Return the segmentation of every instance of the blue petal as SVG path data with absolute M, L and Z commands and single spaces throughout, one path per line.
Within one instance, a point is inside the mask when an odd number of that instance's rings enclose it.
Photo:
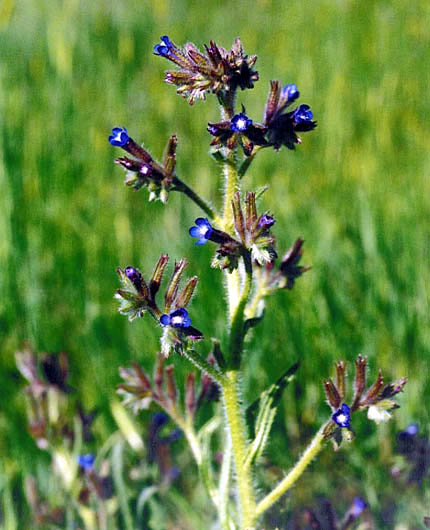
M 182 327 L 189 327 L 191 324 L 191 319 L 190 317 L 186 317 L 183 322 Z
M 211 226 L 207 218 L 198 218 L 195 220 L 195 224 L 198 226 L 202 226 L 205 225 L 210 227 Z
M 194 226 L 189 229 L 189 234 L 193 237 L 200 237 L 200 228 L 198 226 Z
M 287 99 L 288 103 L 290 103 L 296 100 L 300 95 L 300 94 L 296 85 L 294 84 L 288 84 L 282 89 L 282 93 L 281 95 Z
M 170 314 L 171 319 L 173 317 L 179 316 L 183 318 L 184 318 L 188 317 L 188 313 L 186 309 L 184 308 L 180 308 L 175 310 Z
M 165 36 L 161 36 L 160 39 L 166 46 L 167 47 L 169 48 L 173 46 L 168 36 L 166 34 Z
M 164 326 L 166 326 L 170 324 L 170 320 L 171 320 L 170 316 L 166 314 L 163 314 L 160 318 L 160 323 Z
M 201 246 L 199 245 L 203 245 L 207 243 L 208 239 L 207 239 L 203 237 L 202 237 L 194 244 Z

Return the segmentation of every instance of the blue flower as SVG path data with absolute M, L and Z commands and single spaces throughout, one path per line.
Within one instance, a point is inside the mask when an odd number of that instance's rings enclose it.
M 286 99 L 286 104 L 289 104 L 299 98 L 300 94 L 296 85 L 294 84 L 288 84 L 282 89 L 281 94 L 281 98 L 282 100 Z
M 252 124 L 253 123 L 251 119 L 243 113 L 239 113 L 241 114 L 236 114 L 231 120 L 231 130 L 235 132 L 244 132 L 248 130 L 248 129 Z
M 95 455 L 91 453 L 87 454 L 78 456 L 77 461 L 80 467 L 86 471 L 90 471 L 93 468 L 95 460 Z
M 351 420 L 350 410 L 349 406 L 345 404 L 341 404 L 343 405 L 332 415 L 332 419 L 336 424 L 338 427 L 343 428 L 349 428 L 350 426 L 350 418 Z
M 196 226 L 191 227 L 189 230 L 189 234 L 193 237 L 199 237 L 198 241 L 196 241 L 196 245 L 203 245 L 209 240 L 212 233 L 213 229 L 207 218 L 197 218 L 195 221 Z
M 176 328 L 189 328 L 191 323 L 191 319 L 188 315 L 188 311 L 184 308 L 180 308 L 175 310 L 169 314 L 163 314 L 160 318 L 160 322 L 164 327 L 169 325 Z
M 308 123 L 312 121 L 313 117 L 313 113 L 308 105 L 302 104 L 304 105 L 301 105 L 294 111 L 293 116 L 294 122 L 297 124 L 304 123 Z
M 361 514 L 363 510 L 367 508 L 367 504 L 361 497 L 357 496 L 354 499 L 349 512 L 352 517 L 354 518 L 358 518 Z
M 163 36 L 159 38 L 163 41 L 161 43 L 154 46 L 153 53 L 156 55 L 164 57 L 168 56 L 172 49 L 173 49 L 173 45 L 170 40 L 168 36 Z
M 113 135 L 109 136 L 109 140 L 110 144 L 114 146 L 123 147 L 128 143 L 129 139 L 128 133 L 126 128 L 121 128 L 117 127 L 112 129 L 112 134 Z

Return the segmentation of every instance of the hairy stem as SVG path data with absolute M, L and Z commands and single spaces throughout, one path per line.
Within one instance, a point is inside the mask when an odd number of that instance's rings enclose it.
M 173 179 L 172 183 L 174 186 L 173 190 L 178 191 L 183 193 L 187 196 L 205 212 L 212 221 L 219 222 L 218 216 L 215 211 L 213 207 L 184 182 L 176 176 Z
M 330 421 L 323 425 L 317 433 L 297 463 L 277 486 L 257 505 L 256 512 L 257 517 L 261 516 L 264 512 L 274 504 L 284 493 L 290 489 L 302 474 L 311 462 L 314 457 L 320 452 L 324 445 L 325 439 L 322 433 Z
M 247 451 L 245 422 L 243 416 L 239 391 L 239 370 L 231 370 L 225 374 L 225 379 L 223 385 L 223 396 L 233 453 L 241 515 L 241 528 L 249 530 L 253 527 L 256 509 L 255 500 L 251 476 L 248 469 L 244 467 Z
M 198 369 L 207 374 L 215 381 L 220 385 L 222 385 L 223 378 L 223 374 L 217 369 L 207 361 L 198 353 L 191 349 L 184 349 L 183 353 L 186 358 L 195 365 Z
M 249 298 L 252 284 L 252 266 L 251 257 L 248 251 L 243 254 L 243 258 L 245 267 L 245 275 L 240 298 L 238 303 L 232 316 L 230 336 L 230 356 L 229 361 L 232 367 L 236 369 L 240 368 L 242 350 L 243 346 L 245 330 L 244 329 L 244 311 Z

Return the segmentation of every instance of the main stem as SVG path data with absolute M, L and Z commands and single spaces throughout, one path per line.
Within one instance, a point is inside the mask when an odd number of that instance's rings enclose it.
M 244 310 L 250 294 L 252 278 L 252 267 L 248 252 L 243 258 L 245 265 L 245 273 L 241 286 L 241 278 L 238 270 L 225 273 L 225 284 L 228 303 L 230 336 L 229 351 L 229 370 L 225 372 L 221 382 L 224 404 L 232 450 L 240 508 L 242 530 L 250 530 L 254 528 L 256 509 L 256 504 L 250 470 L 244 465 L 247 453 L 247 434 L 240 394 L 240 360 L 243 348 L 244 328 Z M 224 150 L 225 161 L 223 170 L 224 176 L 224 195 L 222 229 L 234 237 L 234 224 L 232 202 L 239 185 L 238 166 L 235 150 L 226 148 Z M 222 120 L 231 119 L 234 112 L 234 97 L 232 94 L 231 100 L 222 107 Z
M 225 409 L 227 418 L 233 453 L 241 515 L 241 529 L 252 530 L 255 520 L 256 506 L 254 493 L 249 468 L 244 466 L 247 451 L 245 425 L 241 407 L 241 399 L 239 389 L 239 370 L 226 371 L 223 387 L 223 393 Z

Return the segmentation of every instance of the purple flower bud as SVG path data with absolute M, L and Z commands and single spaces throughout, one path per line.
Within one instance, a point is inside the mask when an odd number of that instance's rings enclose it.
M 282 90 L 281 94 L 281 98 L 286 100 L 286 103 L 291 103 L 297 99 L 299 98 L 300 94 L 296 85 L 294 84 L 287 84 Z
M 332 415 L 332 419 L 336 424 L 338 427 L 343 428 L 349 428 L 350 426 L 350 418 L 351 420 L 350 410 L 349 406 L 345 404 L 341 404 L 343 405 Z
M 94 465 L 95 459 L 95 455 L 90 453 L 89 454 L 83 455 L 78 456 L 77 461 L 80 467 L 85 471 L 91 471 Z
M 128 143 L 129 139 L 128 133 L 126 128 L 121 128 L 117 127 L 112 129 L 112 134 L 108 139 L 111 145 L 121 147 L 123 147 Z
M 207 218 L 197 218 L 195 221 L 196 226 L 191 227 L 189 230 L 189 234 L 193 237 L 197 237 L 200 238 L 196 241 L 196 245 L 202 245 L 206 243 L 210 239 L 213 229 Z
M 274 225 L 275 221 L 274 217 L 271 216 L 267 214 L 263 214 L 258 222 L 258 228 L 264 229 L 269 228 Z
M 248 129 L 252 124 L 253 123 L 251 119 L 243 113 L 239 113 L 241 114 L 236 114 L 231 120 L 231 130 L 235 132 L 244 132 L 248 130 Z
M 169 314 L 163 314 L 160 318 L 160 323 L 164 326 L 169 325 L 176 328 L 186 328 L 190 327 L 191 319 L 188 315 L 187 309 L 181 308 L 175 310 Z
M 301 105 L 294 111 L 293 116 L 294 121 L 296 124 L 303 123 L 308 123 L 312 121 L 313 117 L 313 113 L 308 105 Z
M 132 266 L 129 266 L 124 269 L 125 274 L 129 280 L 133 283 L 134 287 L 139 291 L 141 287 L 142 283 L 142 276 L 140 272 Z

